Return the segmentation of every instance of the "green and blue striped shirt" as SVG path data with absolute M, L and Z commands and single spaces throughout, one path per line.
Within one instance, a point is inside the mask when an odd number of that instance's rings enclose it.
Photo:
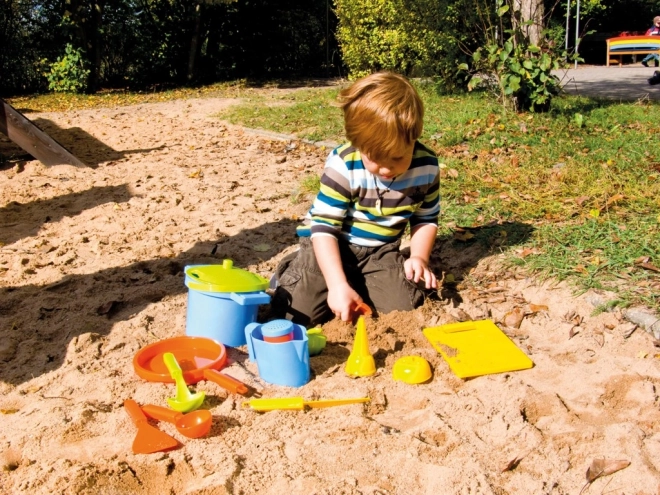
M 424 224 L 438 225 L 439 207 L 439 167 L 437 158 L 433 152 L 420 143 L 416 141 L 411 164 L 408 170 L 391 181 L 383 181 L 365 169 L 358 149 L 349 144 L 342 145 L 331 152 L 327 159 L 319 192 L 307 216 L 307 225 L 297 229 L 300 236 L 328 235 L 345 238 L 348 242 L 362 246 L 373 247 L 396 241 L 403 235 L 406 225 L 410 222 L 411 229 Z

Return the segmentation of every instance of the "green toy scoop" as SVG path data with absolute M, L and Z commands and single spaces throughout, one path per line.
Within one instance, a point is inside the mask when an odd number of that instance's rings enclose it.
M 167 399 L 168 404 L 173 410 L 184 413 L 196 410 L 200 407 L 204 400 L 205 396 L 204 392 L 191 393 L 186 384 L 184 379 L 182 370 L 175 356 L 170 352 L 163 353 L 163 360 L 171 376 L 175 380 L 176 388 L 176 397 Z

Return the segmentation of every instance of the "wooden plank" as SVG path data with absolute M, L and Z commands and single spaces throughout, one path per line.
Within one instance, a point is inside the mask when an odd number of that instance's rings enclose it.
M 77 166 L 87 166 L 73 155 L 60 144 L 39 128 L 5 101 L 0 98 L 0 131 L 24 150 L 47 166 L 65 164 Z

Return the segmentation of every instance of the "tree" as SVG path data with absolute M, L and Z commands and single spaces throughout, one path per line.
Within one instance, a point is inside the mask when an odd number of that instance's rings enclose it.
M 543 0 L 514 0 L 513 6 L 514 11 L 520 12 L 520 19 L 514 18 L 514 21 L 520 22 L 520 26 L 524 34 L 533 45 L 538 45 L 541 39 L 541 34 L 544 28 L 544 5 Z
M 196 0 L 192 6 L 193 28 L 192 30 L 187 70 L 187 81 L 192 82 L 195 77 L 196 64 L 203 41 L 204 36 L 208 36 L 208 32 L 203 34 L 202 31 L 202 21 L 205 5 L 212 5 L 229 4 L 238 0 Z
M 80 44 L 86 50 L 89 71 L 89 75 L 87 87 L 87 91 L 95 91 L 99 85 L 99 73 L 101 69 L 102 55 L 102 40 L 103 18 L 106 0 L 64 0 L 65 10 L 63 16 L 63 20 L 71 26 L 76 34 Z

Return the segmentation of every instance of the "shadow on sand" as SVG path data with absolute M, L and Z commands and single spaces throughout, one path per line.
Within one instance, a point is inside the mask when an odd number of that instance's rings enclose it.
M 272 236 L 274 232 L 281 232 L 277 245 L 272 247 L 275 253 L 295 242 L 295 221 L 288 219 L 245 230 L 234 236 L 222 238 L 214 242 L 202 242 L 177 257 L 147 260 L 120 267 L 109 268 L 92 274 L 68 275 L 50 285 L 27 285 L 0 289 L 0 380 L 12 384 L 18 384 L 58 368 L 63 364 L 69 341 L 89 332 L 96 339 L 108 335 L 115 323 L 133 318 L 149 305 L 188 290 L 184 283 L 183 267 L 192 264 L 221 263 L 223 258 L 232 258 L 238 268 L 261 262 L 263 254 L 244 247 L 260 243 L 265 232 Z M 103 294 L 103 304 L 99 306 L 98 294 Z

